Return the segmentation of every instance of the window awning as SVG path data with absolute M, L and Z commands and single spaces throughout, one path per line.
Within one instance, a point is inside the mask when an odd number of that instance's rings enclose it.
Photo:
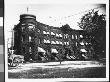
M 87 41 L 86 44 L 87 45 L 88 45 Z
M 51 35 L 55 35 L 54 32 L 51 32 Z
M 59 44 L 58 40 L 57 42 L 56 40 L 56 44 Z
M 50 43 L 49 39 L 48 41 L 47 39 L 47 43 Z
M 69 42 L 67 42 L 67 45 L 69 45 Z
M 14 50 L 10 50 L 11 54 L 14 54 Z
M 63 37 L 61 36 L 63 35 L 59 34 L 60 37 Z
M 51 41 L 51 44 L 56 44 L 56 42 L 55 41 Z
M 47 34 L 50 34 L 48 31 Z
M 45 53 L 46 52 L 43 48 L 39 47 L 38 48 L 38 52 L 44 52 Z
M 79 43 L 82 45 L 84 45 L 84 42 Z
M 57 53 L 59 52 L 55 49 L 51 49 L 51 53 Z
M 59 43 L 62 44 L 61 40 Z
M 84 49 L 80 49 L 81 52 L 88 52 Z
M 43 31 L 43 34 L 47 34 L 46 31 Z
M 83 35 L 80 35 L 81 38 L 83 38 Z
M 44 39 L 44 43 L 47 43 L 47 40 Z
M 59 34 L 56 34 L 57 37 L 59 37 Z
M 66 45 L 66 42 L 63 43 Z

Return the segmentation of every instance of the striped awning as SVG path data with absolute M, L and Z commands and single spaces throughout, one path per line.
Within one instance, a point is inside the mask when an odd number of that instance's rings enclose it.
M 38 48 L 38 52 L 42 52 L 45 53 L 46 52 L 43 48 L 39 47 Z
M 57 53 L 59 52 L 55 49 L 51 49 L 51 53 Z
M 56 44 L 59 44 L 59 41 L 56 41 Z
M 56 44 L 56 42 L 55 41 L 51 41 L 51 44 Z
M 84 45 L 84 42 L 81 42 L 80 45 Z
M 81 52 L 88 52 L 84 49 L 80 49 Z
M 51 35 L 55 35 L 55 33 L 53 32 L 51 32 Z
M 43 31 L 43 34 L 47 34 L 46 31 Z

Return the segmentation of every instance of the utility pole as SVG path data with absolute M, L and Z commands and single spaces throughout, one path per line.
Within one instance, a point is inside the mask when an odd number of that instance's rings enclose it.
M 27 6 L 27 14 L 29 9 Z

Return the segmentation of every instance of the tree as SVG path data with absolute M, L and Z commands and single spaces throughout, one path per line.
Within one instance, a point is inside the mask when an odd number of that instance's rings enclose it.
M 104 14 L 100 15 L 99 16 L 98 11 L 93 12 L 95 11 L 93 10 L 89 12 L 83 16 L 82 17 L 80 22 L 78 22 L 79 27 L 87 32 L 87 36 L 92 37 L 90 39 L 93 47 L 95 51 L 95 56 L 96 54 L 99 55 L 99 57 L 105 57 L 106 49 L 105 51 L 106 47 L 106 22 L 105 15 Z

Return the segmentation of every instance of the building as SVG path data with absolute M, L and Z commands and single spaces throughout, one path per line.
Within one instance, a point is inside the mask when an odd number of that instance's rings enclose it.
M 84 56 L 80 55 L 81 46 L 80 43 L 81 39 L 81 35 L 83 36 L 83 31 L 79 30 L 74 30 L 70 28 L 68 24 L 65 25 L 61 27 L 55 27 L 44 24 L 37 21 L 36 20 L 36 16 L 28 14 L 24 14 L 20 15 L 20 22 L 16 25 L 15 26 L 13 30 L 14 30 L 14 49 L 16 54 L 20 54 L 25 56 L 25 60 L 30 60 L 30 59 L 38 61 L 56 61 L 71 60 L 80 59 L 80 58 Z M 81 32 L 82 34 L 80 34 Z

